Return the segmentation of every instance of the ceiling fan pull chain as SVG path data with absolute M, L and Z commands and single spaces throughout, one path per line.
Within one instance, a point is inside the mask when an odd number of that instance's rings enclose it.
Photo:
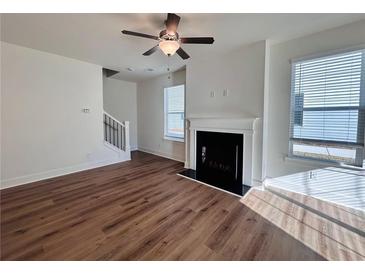
M 167 59 L 168 57 L 167 61 L 167 65 L 168 79 L 171 79 L 171 75 L 170 64 L 170 57 L 168 54 Z

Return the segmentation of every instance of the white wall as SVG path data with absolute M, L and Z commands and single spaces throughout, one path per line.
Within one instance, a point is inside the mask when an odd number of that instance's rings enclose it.
M 103 145 L 103 117 L 102 68 L 99 66 L 52 54 L 1 42 L 1 177 L 1 188 L 6 187 L 91 167 L 100 162 L 115 157 L 115 152 L 107 151 Z M 90 114 L 83 113 L 82 108 L 91 108 Z
M 352 24 L 278 44 L 272 45 L 269 49 L 264 41 L 249 45 L 220 56 L 203 57 L 195 56 L 188 61 L 186 71 L 173 72 L 171 80 L 166 75 L 134 84 L 113 79 L 109 79 L 104 83 L 105 109 L 118 119 L 131 121 L 131 147 L 138 145 L 140 149 L 182 161 L 185 160 L 185 144 L 163 139 L 164 116 L 163 111 L 163 91 L 164 87 L 186 83 L 186 116 L 254 116 L 263 119 L 264 97 L 264 89 L 266 88 L 267 113 L 266 150 L 267 176 L 274 177 L 310 169 L 316 166 L 283 159 L 288 155 L 290 83 L 290 59 L 333 50 L 365 44 L 365 20 Z M 103 137 L 102 122 L 103 100 L 103 88 L 101 67 L 72 59 L 1 42 L 1 173 L 2 187 L 10 186 L 31 178 L 38 179 L 53 175 L 60 174 L 66 170 L 78 170 L 112 158 L 114 154 L 106 150 L 102 143 Z M 262 146 L 262 120 L 257 124 L 254 145 L 254 179 L 261 180 Z M 81 110 L 86 107 L 91 109 L 90 114 L 84 114 Z M 119 108 L 119 102 L 129 102 L 127 106 Z M 228 97 L 223 96 L 223 89 L 229 89 Z M 265 63 L 269 59 L 269 68 L 265 71 Z M 215 97 L 210 97 L 211 91 L 215 91 Z M 133 129 L 133 118 L 137 127 Z
M 139 149 L 181 161 L 185 161 L 185 148 L 184 143 L 164 139 L 164 88 L 170 86 L 185 84 L 185 69 L 171 74 L 172 75 L 170 80 L 167 75 L 165 75 L 137 83 L 137 97 L 138 119 L 138 145 Z
M 265 60 L 265 40 L 257 43 L 249 45 L 223 55 L 204 58 L 193 57 L 187 66 L 186 103 L 186 107 L 187 117 L 202 116 L 238 116 L 242 117 L 247 116 L 260 118 L 255 128 L 253 170 L 253 178 L 256 180 L 261 180 L 262 131 L 262 123 L 264 99 L 264 82 Z M 223 89 L 229 89 L 227 97 L 223 96 Z M 215 91 L 215 97 L 210 96 L 211 91 Z
M 111 115 L 120 121 L 130 121 L 130 142 L 131 150 L 135 150 L 138 146 L 137 133 L 137 86 L 135 82 L 130 82 L 109 78 L 103 77 L 103 92 L 104 110 Z
M 268 157 L 267 176 L 273 177 L 303 171 L 316 167 L 316 164 L 302 163 L 284 159 L 288 155 L 290 96 L 290 79 L 291 67 L 289 62 L 293 58 L 297 58 L 328 51 L 347 48 L 363 44 L 365 45 L 365 20 L 358 22 L 318 33 L 272 46 L 270 50 L 269 94 L 268 129 Z

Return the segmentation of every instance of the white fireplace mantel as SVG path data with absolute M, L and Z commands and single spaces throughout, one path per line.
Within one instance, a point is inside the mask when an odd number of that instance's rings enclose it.
M 196 170 L 196 135 L 197 131 L 205 131 L 229 133 L 234 133 L 243 134 L 244 138 L 243 143 L 243 172 L 242 176 L 243 180 L 243 184 L 250 186 L 252 185 L 252 171 L 253 167 L 252 163 L 254 128 L 257 118 L 251 117 L 191 117 L 186 119 L 189 121 L 189 129 L 190 133 L 189 148 L 190 155 L 189 160 L 189 168 Z

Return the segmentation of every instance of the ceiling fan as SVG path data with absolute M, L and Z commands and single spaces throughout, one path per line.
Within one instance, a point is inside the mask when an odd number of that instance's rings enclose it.
M 159 48 L 168 56 L 170 56 L 176 53 L 184 60 L 189 58 L 190 56 L 181 48 L 181 44 L 213 44 L 215 38 L 211 37 L 179 37 L 177 30 L 180 19 L 178 15 L 172 13 L 168 13 L 167 18 L 165 21 L 166 29 L 162 30 L 158 36 L 141 33 L 125 30 L 122 31 L 123 34 L 141 37 L 155 40 L 159 41 L 158 44 L 144 53 L 143 54 L 144 56 L 148 56 L 152 54 Z

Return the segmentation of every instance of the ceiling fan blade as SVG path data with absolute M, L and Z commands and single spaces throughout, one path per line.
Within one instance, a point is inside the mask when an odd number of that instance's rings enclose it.
M 214 40 L 214 38 L 212 37 L 184 37 L 180 38 L 181 43 L 188 44 L 213 44 Z
M 172 13 L 168 13 L 167 18 L 166 22 L 165 20 L 166 28 L 167 30 L 175 32 L 177 31 L 178 23 L 179 25 L 180 17 L 177 15 Z
M 126 30 L 125 30 L 123 30 L 122 33 L 128 35 L 136 36 L 146 38 L 157 40 L 158 40 L 160 39 L 156 36 L 140 33 Z
M 190 58 L 190 56 L 180 47 L 176 52 L 181 58 L 185 60 L 186 59 Z
M 159 47 L 157 44 L 156 46 L 150 49 L 144 53 L 143 54 L 144 56 L 148 56 L 154 53 Z

